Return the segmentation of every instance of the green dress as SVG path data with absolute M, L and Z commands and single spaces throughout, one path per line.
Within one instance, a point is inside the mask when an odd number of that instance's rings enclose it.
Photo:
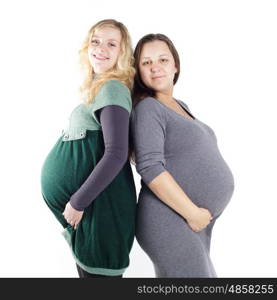
M 77 191 L 93 170 L 103 155 L 105 148 L 101 126 L 95 114 L 98 109 L 108 105 L 118 105 L 126 109 L 130 114 L 132 106 L 129 89 L 123 84 L 117 80 L 110 80 L 101 87 L 92 104 L 87 105 L 83 104 L 78 105 L 72 112 L 69 119 L 69 126 L 62 134 L 44 161 L 41 172 L 41 189 L 43 198 L 48 206 L 64 229 L 62 233 L 70 246 L 74 258 L 77 264 L 87 272 L 97 274 L 114 276 L 122 274 L 129 265 L 129 254 L 133 245 L 135 229 L 136 189 L 129 159 L 115 178 L 92 202 L 84 211 L 83 217 L 76 230 L 66 221 L 62 214 L 71 196 Z

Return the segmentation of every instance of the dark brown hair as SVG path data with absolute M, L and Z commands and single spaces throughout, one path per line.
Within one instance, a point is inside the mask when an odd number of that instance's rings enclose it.
M 179 55 L 174 45 L 170 39 L 165 35 L 159 33 L 157 34 L 148 34 L 141 38 L 137 44 L 134 53 L 134 66 L 136 71 L 132 93 L 133 106 L 135 106 L 137 102 L 148 96 L 155 97 L 155 91 L 145 85 L 142 80 L 139 70 L 139 63 L 141 54 L 144 44 L 155 41 L 162 41 L 166 43 L 171 53 L 172 53 L 177 71 L 174 76 L 173 85 L 177 82 L 180 72 L 180 62 Z

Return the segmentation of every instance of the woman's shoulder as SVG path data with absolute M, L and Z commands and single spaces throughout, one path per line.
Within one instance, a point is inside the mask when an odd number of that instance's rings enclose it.
M 119 94 L 121 93 L 130 95 L 130 91 L 129 89 L 124 83 L 117 79 L 109 79 L 111 80 L 107 80 L 101 87 L 99 92 L 99 96 L 102 96 L 107 94 Z
M 131 97 L 128 87 L 117 79 L 110 79 L 102 85 L 92 104 L 92 112 L 94 112 L 99 109 L 109 105 L 116 105 L 120 106 L 124 108 L 130 113 L 132 108 L 132 104 Z
M 148 96 L 144 98 L 140 100 L 139 100 L 133 109 L 133 114 L 143 116 L 144 118 L 153 117 L 155 116 L 159 118 L 165 118 L 165 116 L 166 112 L 164 111 L 162 106 L 161 106 L 156 98 L 149 96 Z
M 148 96 L 142 99 L 137 102 L 134 108 L 137 111 L 145 110 L 149 109 L 153 109 L 152 108 L 156 110 L 160 108 L 159 103 L 156 101 L 160 101 L 155 98 L 150 96 Z

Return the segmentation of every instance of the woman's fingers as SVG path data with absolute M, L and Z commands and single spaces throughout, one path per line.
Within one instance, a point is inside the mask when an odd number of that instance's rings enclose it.
M 75 216 L 75 219 L 72 215 L 71 217 L 67 216 L 66 217 L 66 213 L 61 213 L 63 214 L 66 221 L 66 222 L 76 229 L 82 218 L 82 215 L 78 216 Z
M 68 224 L 70 224 L 72 227 L 76 222 L 76 221 L 66 218 L 65 218 Z
M 74 226 L 74 229 L 77 229 L 77 227 L 80 222 L 80 220 L 77 220 L 68 222 L 73 228 Z

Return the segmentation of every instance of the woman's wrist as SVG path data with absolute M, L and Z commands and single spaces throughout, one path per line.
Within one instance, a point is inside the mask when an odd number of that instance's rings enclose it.
M 199 211 L 199 207 L 193 203 L 191 203 L 187 208 L 184 213 L 183 217 L 188 221 L 195 219 L 195 217 L 198 213 Z

